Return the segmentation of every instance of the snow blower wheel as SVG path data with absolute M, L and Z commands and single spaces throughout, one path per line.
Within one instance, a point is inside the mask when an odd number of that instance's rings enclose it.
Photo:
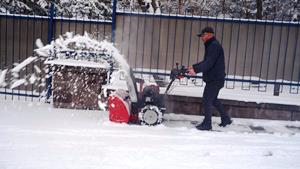
M 161 123 L 162 121 L 162 113 L 158 107 L 153 105 L 146 105 L 139 113 L 139 120 L 140 120 L 142 125 L 146 125 L 153 126 Z

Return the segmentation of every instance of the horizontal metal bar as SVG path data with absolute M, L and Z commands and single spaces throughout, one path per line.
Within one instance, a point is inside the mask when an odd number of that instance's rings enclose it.
M 257 84 L 268 84 L 279 85 L 296 86 L 300 86 L 300 81 L 299 83 L 285 82 L 275 82 L 263 80 L 251 80 L 239 79 L 229 78 L 225 78 L 226 81 L 230 81 L 241 82 Z M 157 75 L 166 76 L 170 76 L 170 74 L 166 73 L 153 72 L 145 71 L 132 71 L 135 73 L 140 74 Z M 200 76 L 186 76 L 184 77 L 193 78 L 201 78 L 201 79 L 204 77 Z
M 225 18 L 212 17 L 200 16 L 196 16 L 169 14 L 158 14 L 130 12 L 119 11 L 118 10 L 117 15 L 123 16 L 121 15 L 128 16 L 135 16 L 154 17 L 172 19 L 196 20 L 211 21 L 233 23 L 250 24 L 248 23 L 256 24 L 277 25 L 290 26 L 294 26 L 298 27 L 300 26 L 300 22 L 293 22 L 269 20 L 263 20 L 247 19 Z M 112 20 L 107 20 L 87 19 L 73 18 L 59 17 L 55 17 L 52 19 L 60 21 L 59 20 L 72 22 L 87 23 L 85 22 L 93 23 L 112 24 Z M 27 19 L 29 18 L 39 20 L 47 20 L 50 18 L 47 16 L 30 15 L 16 14 L 10 14 L 0 13 L 0 19 L 1 17 L 10 18 Z
M 38 20 L 48 20 L 49 18 L 50 17 L 46 16 L 30 15 L 16 14 L 10 14 L 0 13 L 0 18 L 8 18 L 23 19 L 29 19 L 27 18 Z
M 54 17 L 53 20 L 60 21 L 69 22 L 84 23 L 93 23 L 106 24 L 111 25 L 112 23 L 112 21 L 110 20 L 104 20 L 100 19 L 102 20 L 92 19 L 86 19 L 74 18 L 58 17 Z
M 295 26 L 298 27 L 300 26 L 300 22 L 293 22 L 269 20 L 262 20 L 250 19 L 246 19 L 226 18 L 210 17 L 204 16 L 200 16 L 186 15 L 166 14 L 155 14 L 140 12 L 129 12 L 119 11 L 118 10 L 117 15 L 130 16 L 136 16 L 153 17 L 171 19 L 175 19 L 190 20 L 194 20 L 213 21 L 221 22 L 234 23 L 248 24 L 250 23 L 254 24 L 273 25 Z
M 10 95 L 19 96 L 33 97 L 34 97 L 36 98 L 41 96 L 37 95 L 30 94 L 16 93 L 4 92 L 0 92 L 0 94 Z

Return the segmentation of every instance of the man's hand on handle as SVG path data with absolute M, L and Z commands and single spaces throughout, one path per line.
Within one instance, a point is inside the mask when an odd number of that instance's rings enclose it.
M 191 65 L 190 67 L 189 65 L 188 71 L 188 75 L 193 76 L 197 75 L 196 74 L 196 73 Z

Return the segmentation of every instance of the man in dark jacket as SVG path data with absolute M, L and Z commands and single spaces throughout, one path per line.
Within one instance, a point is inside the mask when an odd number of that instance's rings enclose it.
M 218 126 L 224 127 L 232 123 L 232 121 L 228 114 L 225 111 L 223 106 L 217 97 L 221 88 L 223 88 L 226 74 L 225 73 L 225 69 L 224 52 L 222 47 L 219 43 L 214 36 L 214 30 L 210 27 L 205 27 L 197 36 L 201 37 L 204 43 L 205 47 L 204 60 L 189 67 L 189 75 L 196 75 L 196 73 L 203 72 L 203 79 L 206 84 L 204 90 L 203 97 L 204 115 L 205 117 L 202 123 L 196 126 L 197 129 L 202 130 L 212 130 L 212 121 L 211 123 L 212 114 L 211 110 L 212 106 L 215 106 L 219 112 L 221 117 L 221 122 Z

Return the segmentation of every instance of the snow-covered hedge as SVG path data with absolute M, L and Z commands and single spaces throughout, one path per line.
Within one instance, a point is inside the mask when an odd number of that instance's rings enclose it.
M 56 16 L 60 16 L 73 18 L 98 19 L 103 19 L 110 20 L 112 15 L 112 7 L 111 0 L 54 0 L 53 2 L 55 6 L 55 12 Z M 50 8 L 52 0 L 0 0 L 0 13 L 24 14 L 33 15 L 40 15 L 45 16 L 49 15 Z
M 296 21 L 300 19 L 300 0 L 242 0 L 244 1 L 236 0 L 119 0 L 118 6 L 120 10 L 134 11 L 151 12 L 169 14 L 195 15 L 217 17 L 240 18 L 250 19 L 254 19 L 287 20 L 291 20 Z
M 137 11 L 153 13 L 197 15 L 216 17 L 242 18 L 251 19 L 288 20 L 299 21 L 300 17 L 300 0 L 245 0 L 241 1 L 235 0 L 118 0 L 118 9 L 122 11 Z M 76 18 L 111 19 L 112 15 L 112 0 L 54 0 L 56 11 L 56 16 L 60 16 Z M 0 12 L 4 13 L 25 14 L 48 15 L 51 0 L 4 0 L 0 2 Z

